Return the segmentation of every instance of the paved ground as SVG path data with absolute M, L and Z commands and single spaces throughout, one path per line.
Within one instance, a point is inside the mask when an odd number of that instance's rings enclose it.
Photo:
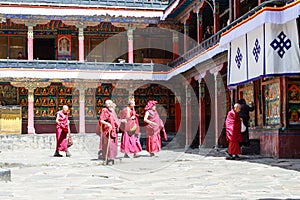
M 248 156 L 239 161 L 224 160 L 224 152 L 203 150 L 200 152 L 194 149 L 193 154 L 183 153 L 179 150 L 164 150 L 156 157 L 149 157 L 147 152 L 142 152 L 140 158 L 118 159 L 114 166 L 103 166 L 102 161 L 98 160 L 96 153 L 92 150 L 73 150 L 71 158 L 64 157 L 60 158 L 52 157 L 53 150 L 45 149 L 27 149 L 22 150 L 6 151 L 0 152 L 0 167 L 12 169 L 12 182 L 0 182 L 0 200 L 7 200 L 14 199 L 18 200 L 71 199 L 122 199 L 266 199 L 270 198 L 279 199 L 300 199 L 300 160 L 277 160 L 252 156 Z

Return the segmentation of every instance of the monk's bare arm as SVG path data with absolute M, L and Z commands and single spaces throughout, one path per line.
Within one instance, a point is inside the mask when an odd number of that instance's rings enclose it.
M 59 123 L 60 116 L 58 115 L 60 114 L 57 114 L 56 121 L 56 123 Z
M 156 123 L 149 120 L 148 121 L 149 113 L 147 110 L 144 117 L 144 122 L 145 122 L 151 125 L 156 125 Z

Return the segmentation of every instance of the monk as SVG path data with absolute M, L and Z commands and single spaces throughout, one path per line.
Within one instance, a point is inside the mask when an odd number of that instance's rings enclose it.
M 226 159 L 239 159 L 239 154 L 241 154 L 240 144 L 238 143 L 242 142 L 243 138 L 242 134 L 241 133 L 241 119 L 238 113 L 239 113 L 241 109 L 241 105 L 237 103 L 236 103 L 231 111 L 229 111 L 226 120 L 226 138 L 229 142 L 228 151 L 229 157 Z
M 117 132 L 119 128 L 121 122 L 122 121 L 118 119 L 116 114 L 114 110 L 114 104 L 111 100 L 107 100 L 106 99 L 105 104 L 106 107 L 102 109 L 102 111 L 100 115 L 100 119 L 99 119 L 102 125 L 102 158 L 106 160 L 105 164 L 109 165 L 113 165 L 115 159 L 117 155 L 118 137 Z
M 130 97 L 128 101 L 128 106 L 123 109 L 121 113 L 120 118 L 126 120 L 126 123 L 122 123 L 120 128 L 122 133 L 121 146 L 120 151 L 125 154 L 124 155 L 125 158 L 129 158 L 129 154 L 134 154 L 133 158 L 135 158 L 139 157 L 138 153 L 142 151 L 142 148 L 139 140 L 140 130 L 138 119 L 138 116 L 134 108 L 135 106 L 135 102 L 134 97 Z
M 160 118 L 160 117 L 157 111 L 156 112 L 156 107 L 157 101 L 151 100 L 146 104 L 145 111 L 144 122 L 147 123 L 146 127 L 146 149 L 150 154 L 151 157 L 161 150 L 161 137 L 160 133 L 162 130 L 163 134 L 163 138 L 166 142 L 167 141 L 167 137 L 163 122 Z
M 56 123 L 56 142 L 57 140 L 56 146 L 56 150 L 54 156 L 57 157 L 62 157 L 62 155 L 58 152 L 61 151 L 66 152 L 66 156 L 69 157 L 71 156 L 70 152 L 68 150 L 67 138 L 67 134 L 70 134 L 69 122 L 68 117 L 68 109 L 69 109 L 67 105 L 64 105 L 62 110 L 57 112 Z

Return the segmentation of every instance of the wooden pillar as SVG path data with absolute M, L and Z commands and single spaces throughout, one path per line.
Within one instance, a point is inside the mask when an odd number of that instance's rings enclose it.
M 196 12 L 197 16 L 197 41 L 199 45 L 202 41 L 203 33 L 202 18 L 202 12 L 199 13 L 199 11 Z
M 187 20 L 185 20 L 184 23 L 184 52 L 185 54 L 188 50 L 188 44 L 189 30 L 189 26 L 187 22 Z
M 234 2 L 233 6 L 234 12 L 234 20 L 238 19 L 240 16 L 240 0 L 233 0 Z
M 34 121 L 34 91 L 35 87 L 31 87 L 29 88 L 28 89 L 28 121 L 27 130 L 28 134 L 35 134 Z
M 219 8 L 219 3 L 215 1 L 214 2 L 214 34 L 216 34 L 220 29 L 220 23 Z
M 173 31 L 173 59 L 175 59 L 179 57 L 179 47 L 178 42 L 179 38 L 178 37 L 178 33 L 177 31 Z
M 85 89 L 84 87 L 80 87 L 79 90 L 79 133 L 85 133 Z
M 28 24 L 28 28 L 27 37 L 28 35 L 27 47 L 28 49 L 27 50 L 28 60 L 31 61 L 33 60 L 33 38 L 34 40 L 33 27 L 35 25 L 31 24 Z
M 78 27 L 79 31 L 78 35 L 79 49 L 79 60 L 80 62 L 84 62 L 84 27 L 82 26 L 80 26 Z
M 258 0 L 258 5 L 259 5 L 263 2 L 265 1 L 263 0 Z
M 206 134 L 206 127 L 205 110 L 205 84 L 202 77 L 200 77 L 199 81 L 198 79 L 199 87 L 199 149 L 204 143 L 205 136 Z
M 192 142 L 192 115 L 191 110 L 192 112 L 191 105 L 191 90 L 188 85 L 185 86 L 186 98 L 186 130 L 186 143 L 185 148 L 188 149 Z
M 134 63 L 134 59 L 133 48 L 133 28 L 131 27 L 129 27 L 128 31 L 127 29 L 128 45 L 128 63 Z
M 229 0 L 229 19 L 230 23 L 233 22 L 233 6 L 232 1 L 234 0 Z

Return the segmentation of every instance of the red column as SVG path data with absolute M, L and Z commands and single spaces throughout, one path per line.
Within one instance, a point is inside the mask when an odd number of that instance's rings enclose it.
M 131 28 L 129 28 L 127 32 L 128 42 L 128 63 L 134 63 L 133 47 L 133 29 Z
M 179 57 L 179 52 L 178 39 L 179 41 L 178 37 L 178 33 L 177 31 L 173 31 L 173 59 L 175 59 Z
M 28 34 L 27 32 L 28 36 L 28 42 L 27 44 L 28 48 L 27 50 L 28 60 L 31 60 L 29 61 L 33 60 L 33 27 L 32 25 L 28 25 Z
M 201 78 L 197 81 L 199 81 L 199 147 L 201 147 L 204 143 L 204 141 L 206 133 L 206 128 L 205 109 L 205 98 L 204 100 L 205 94 L 205 85 L 202 81 L 202 78 Z
M 230 23 L 233 22 L 233 9 L 232 0 L 229 0 L 229 19 Z
M 234 10 L 234 20 L 235 20 L 240 17 L 240 0 L 234 0 L 234 6 L 233 4 Z
M 203 33 L 202 18 L 202 12 L 199 13 L 199 11 L 196 12 L 197 16 L 197 41 L 199 45 L 202 41 Z
M 220 23 L 219 8 L 219 3 L 214 1 L 214 34 L 216 34 L 220 29 Z
M 83 88 L 79 88 L 79 133 L 85 133 L 85 89 Z
M 186 53 L 188 49 L 188 42 L 189 28 L 189 24 L 188 26 L 187 21 L 184 21 L 184 53 Z
M 78 41 L 79 43 L 79 60 L 80 62 L 84 62 L 84 29 L 83 27 L 79 27 Z
M 34 88 L 28 88 L 28 124 L 27 128 L 28 130 L 28 134 L 35 134 L 34 121 Z
M 265 1 L 263 0 L 258 0 L 258 5 L 259 5 L 263 2 Z
M 174 99 L 176 100 L 175 101 L 175 132 L 177 132 L 181 131 L 181 109 L 180 105 L 181 101 L 180 99 L 176 99 L 179 98 L 181 97 L 178 97 Z
M 192 141 L 192 129 L 191 131 L 192 125 L 192 115 L 191 110 L 192 112 L 191 107 L 191 92 L 189 88 L 188 89 L 188 85 L 186 85 L 186 90 L 185 88 L 186 92 L 186 148 L 187 148 L 191 145 Z

